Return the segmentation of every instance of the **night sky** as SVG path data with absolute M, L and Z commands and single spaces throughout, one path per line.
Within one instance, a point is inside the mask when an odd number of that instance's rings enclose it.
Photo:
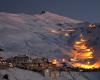
M 0 12 L 5 12 L 20 13 L 26 13 L 35 14 L 41 12 L 43 10 L 44 10 L 48 11 L 53 12 L 60 15 L 66 16 L 77 19 L 86 21 L 95 22 L 100 22 L 100 0 L 0 0 Z

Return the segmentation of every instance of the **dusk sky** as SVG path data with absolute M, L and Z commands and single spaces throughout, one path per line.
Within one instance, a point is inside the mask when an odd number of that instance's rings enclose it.
M 77 19 L 86 21 L 95 22 L 100 22 L 100 0 L 0 0 L 0 12 L 5 12 L 20 13 L 28 13 L 35 14 L 41 12 L 43 10 L 44 10 L 56 13 L 57 14 L 64 16 L 66 16 Z

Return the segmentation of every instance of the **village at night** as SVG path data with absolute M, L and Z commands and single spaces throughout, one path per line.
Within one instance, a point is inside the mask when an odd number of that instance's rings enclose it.
M 76 0 L 78 1 L 66 0 L 42 0 L 18 0 L 0 0 L 0 80 L 100 80 L 100 11 L 99 9 L 100 5 L 100 1 L 99 0 L 95 0 L 89 1 L 91 0 L 84 1 Z

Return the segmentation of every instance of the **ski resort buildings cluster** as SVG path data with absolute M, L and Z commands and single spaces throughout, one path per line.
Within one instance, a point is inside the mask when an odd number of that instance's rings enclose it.
M 65 59 L 60 60 L 60 61 L 56 59 L 54 59 L 50 60 L 44 57 L 39 58 L 41 57 L 39 57 L 31 59 L 31 58 L 25 55 L 21 55 L 19 56 L 11 57 L 7 59 L 6 60 L 1 57 L 0 58 L 0 69 L 15 68 L 15 67 L 23 69 L 37 72 L 43 75 L 44 76 L 54 77 L 58 77 L 65 73 L 65 72 L 72 71 L 77 71 L 75 72 L 83 71 L 84 69 L 80 68 L 76 67 L 78 68 L 75 68 L 69 63 L 70 62 Z M 98 69 L 93 69 L 92 72 L 93 70 L 96 71 L 100 70 L 100 68 Z M 86 71 L 92 71 L 89 69 L 85 69 L 85 72 Z
M 27 70 L 38 72 L 42 74 L 43 76 L 56 77 L 61 76 L 62 73 L 61 72 L 69 70 L 65 67 L 67 67 L 67 63 L 66 65 L 64 58 L 62 61 L 57 61 L 57 59 L 48 60 L 47 58 L 43 57 L 39 58 L 41 57 L 39 57 L 32 59 L 29 57 L 25 55 L 21 55 L 19 56 L 11 57 L 5 60 L 1 57 L 0 58 L 0 69 L 15 68 L 15 67 Z M 71 69 L 70 67 L 69 69 Z

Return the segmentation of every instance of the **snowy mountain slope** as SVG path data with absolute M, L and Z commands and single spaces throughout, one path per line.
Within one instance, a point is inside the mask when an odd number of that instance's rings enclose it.
M 87 41 L 89 47 L 94 49 L 94 55 L 96 59 L 100 59 L 100 53 L 99 55 L 100 51 L 100 35 L 99 37 L 100 33 L 100 25 L 97 25 L 97 23 L 95 28 L 91 28 L 90 29 L 89 24 L 84 24 L 86 25 L 76 25 L 78 26 L 74 28 L 75 32 L 71 34 L 71 36 L 69 38 L 69 42 L 72 43 L 73 43 L 75 39 L 75 41 L 78 40 L 81 33 L 85 36 L 84 37 Z M 74 40 L 70 42 L 71 39 L 72 39 Z
M 92 29 L 88 28 L 89 23 L 77 20 L 76 20 L 61 16 L 58 15 L 53 13 L 47 12 L 40 14 L 33 15 L 23 14 L 17 14 L 7 13 L 1 12 L 0 15 L 0 48 L 3 48 L 5 52 L 2 52 L 1 55 L 6 56 L 8 56 L 20 54 L 25 54 L 41 56 L 51 57 L 53 56 L 60 57 L 64 56 L 61 54 L 65 54 L 69 55 L 70 51 L 70 49 L 69 45 L 73 43 L 73 41 L 77 39 L 78 36 L 79 38 L 80 33 L 83 33 L 86 38 L 91 35 L 94 36 L 89 39 L 88 40 L 89 43 L 91 47 L 94 47 L 95 44 L 99 44 L 95 47 L 95 54 L 99 57 L 100 57 L 99 53 L 100 51 L 99 46 L 100 48 L 100 39 L 99 34 L 100 30 L 98 26 L 96 29 Z M 69 28 L 73 28 L 75 31 L 70 33 L 68 37 L 64 36 L 65 33 L 59 33 L 59 31 L 56 32 L 56 35 L 53 31 L 52 33 L 51 30 L 58 30 L 60 29 L 65 30 Z M 6 53 L 7 53 L 7 55 L 3 55 Z M 97 41 L 95 40 L 98 39 Z
M 0 13 L 0 48 L 4 49 L 4 52 L 0 52 L 0 55 L 7 57 L 16 55 L 20 54 L 25 54 L 32 55 L 50 57 L 68 57 L 70 54 L 71 45 L 75 39 L 76 41 L 81 33 L 83 33 L 86 38 L 91 35 L 89 34 L 92 30 L 92 33 L 93 37 L 89 38 L 88 41 L 88 42 L 90 41 L 89 45 L 94 47 L 94 44 L 92 44 L 99 36 L 100 29 L 98 28 L 94 29 L 90 30 L 92 29 L 87 28 L 87 27 L 89 23 L 85 23 L 85 22 L 72 19 L 60 16 L 52 13 L 47 12 L 43 14 L 30 15 L 26 14 L 20 14 L 4 13 Z M 86 73 L 89 79 L 85 79 L 83 78 L 80 80 L 100 80 L 99 75 L 100 73 Z M 65 31 L 60 33 L 60 31 L 64 29 L 68 29 L 71 28 L 75 29 L 75 31 L 70 33 L 68 37 L 64 36 Z M 95 47 L 96 51 L 95 54 L 96 55 L 98 56 L 95 56 L 99 58 L 100 48 L 100 40 L 98 40 L 97 46 Z M 17 69 L 18 71 L 17 73 L 16 69 L 12 70 L 11 68 L 10 72 L 13 72 L 16 74 L 19 72 L 25 73 L 23 72 L 25 71 Z M 26 76 L 29 72 L 29 74 L 33 74 L 35 73 L 31 72 L 27 71 L 25 75 L 22 76 Z M 67 79 L 63 77 L 56 80 L 62 79 L 60 80 L 65 80 Z M 33 77 L 30 79 L 31 78 L 27 78 L 27 79 L 34 80 Z M 80 72 L 79 74 L 82 75 L 81 77 L 85 76 L 83 75 Z M 8 70 L 3 71 L 5 72 L 7 72 Z M 0 73 L 4 72 L 2 71 L 1 71 Z M 38 78 L 35 80 L 39 80 Z M 79 80 L 81 79 L 77 79 L 75 80 Z M 36 74 L 38 77 L 39 75 Z M 8 74 L 11 75 L 10 73 Z M 29 75 L 27 76 L 30 77 Z M 67 75 L 69 75 L 68 73 Z M 70 78 L 72 78 L 71 76 Z M 22 80 L 22 78 L 20 79 Z
M 68 24 L 72 24 L 81 23 L 82 21 L 75 20 L 60 16 L 57 15 L 52 13 L 46 12 L 48 13 L 42 14 L 33 15 L 23 14 L 18 14 L 4 13 L 0 13 L 0 38 L 1 36 L 0 43 L 0 47 L 4 49 L 6 54 L 7 53 L 13 54 L 16 53 L 23 54 L 23 53 L 27 54 L 27 53 L 39 55 L 40 54 L 42 54 L 42 56 L 54 56 L 54 55 L 52 55 L 55 51 L 55 57 L 56 56 L 61 56 L 63 49 L 67 49 L 67 46 L 64 46 L 64 45 L 61 40 L 59 35 L 52 33 L 49 30 L 53 29 L 56 30 L 63 27 L 56 24 L 65 24 L 64 27 L 66 28 L 71 26 L 66 25 L 68 21 Z

